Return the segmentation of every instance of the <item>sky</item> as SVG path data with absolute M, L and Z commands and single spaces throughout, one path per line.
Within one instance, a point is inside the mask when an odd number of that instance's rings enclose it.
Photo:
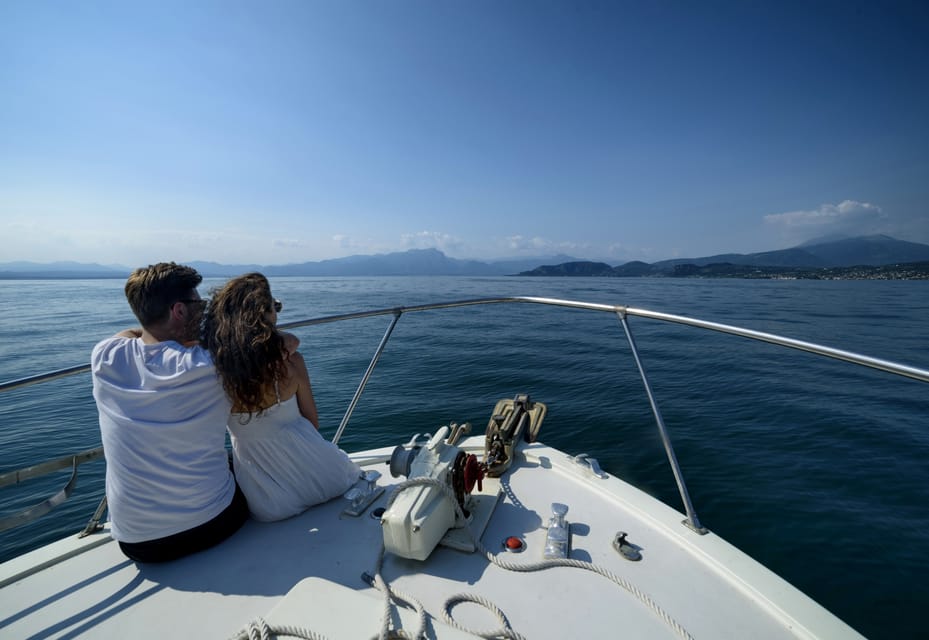
M 568 2 L 497 0 L 332 0 L 82 2 L 3 0 L 0 14 L 0 261 L 72 261 L 137 266 L 162 260 L 286 264 L 433 247 L 452 257 L 484 260 L 561 254 L 616 263 L 783 249 L 817 238 L 879 234 L 929 244 L 929 3 L 843 0 Z

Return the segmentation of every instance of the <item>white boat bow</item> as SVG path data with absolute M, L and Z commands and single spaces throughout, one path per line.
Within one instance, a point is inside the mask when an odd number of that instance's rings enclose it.
M 496 479 L 488 477 L 463 500 L 470 515 L 444 511 L 457 505 L 449 474 L 428 478 L 446 446 L 487 463 L 487 439 L 483 433 L 449 443 L 439 424 L 429 442 L 438 449 L 433 464 L 417 467 L 422 444 L 397 451 L 394 446 L 352 453 L 352 458 L 370 473 L 372 494 L 358 493 L 317 506 L 291 519 L 273 523 L 249 522 L 228 540 L 209 550 L 173 562 L 151 565 L 137 564 L 124 557 L 105 525 L 83 537 L 72 536 L 0 564 L 0 636 L 12 638 L 214 638 L 285 637 L 366 638 L 399 634 L 432 638 L 519 637 L 531 638 L 594 637 L 741 639 L 850 639 L 862 636 L 807 596 L 699 523 L 643 370 L 642 376 L 686 508 L 683 514 L 601 468 L 593 458 L 548 447 L 540 441 L 517 441 L 509 464 Z M 339 439 L 399 316 L 411 311 L 500 302 L 527 302 L 617 313 L 638 359 L 625 316 L 637 315 L 732 333 L 929 381 L 929 372 L 767 334 L 632 308 L 533 298 L 507 298 L 381 310 L 293 323 L 286 328 L 378 315 L 394 315 L 334 439 Z M 554 505 L 560 505 L 570 538 L 564 560 L 545 559 Z M 440 496 L 416 521 L 422 501 L 407 499 L 408 506 L 394 508 L 399 495 L 420 485 Z M 405 550 L 432 527 L 440 527 L 441 543 L 422 552 Z M 1 390 L 86 370 L 77 367 L 2 385 Z M 409 534 L 413 543 L 394 541 L 394 518 L 411 517 L 398 536 Z M 390 473 L 407 461 L 412 480 Z

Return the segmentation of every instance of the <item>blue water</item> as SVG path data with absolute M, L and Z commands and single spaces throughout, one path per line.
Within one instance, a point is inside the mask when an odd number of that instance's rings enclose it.
M 631 317 L 630 323 L 701 522 L 800 588 L 870 638 L 925 638 L 922 616 L 929 603 L 929 385 L 744 339 Z M 681 510 L 681 503 L 620 324 L 614 315 L 523 305 L 498 305 L 403 315 L 340 444 L 348 450 L 394 444 L 452 421 L 470 421 L 482 431 L 496 400 L 526 391 L 549 407 L 540 439 L 571 453 L 589 452 L 606 468 Z M 766 331 L 929 369 L 929 282 L 479 278 L 272 278 L 274 294 L 285 302 L 281 322 L 354 311 L 487 296 L 531 295 L 630 305 Z M 87 362 L 93 343 L 135 323 L 122 296 L 122 280 L 0 282 L 0 381 Z M 0 472 L 100 445 L 88 373 L 3 394 L 0 398 Z M 324 432 L 331 438 L 390 319 L 381 317 L 296 330 L 310 367 Z M 0 535 L 0 562 L 77 530 L 88 520 L 102 495 L 103 461 L 82 465 L 78 487 L 69 502 L 38 522 Z M 65 473 L 0 491 L 0 515 L 42 500 L 68 480 Z M 200 290 L 205 296 L 219 280 L 208 280 Z

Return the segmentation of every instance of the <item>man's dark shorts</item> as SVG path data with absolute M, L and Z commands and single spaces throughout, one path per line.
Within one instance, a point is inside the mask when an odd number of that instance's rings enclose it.
M 249 514 L 246 499 L 237 484 L 232 502 L 226 509 L 213 519 L 192 529 L 158 539 L 137 543 L 119 542 L 119 546 L 125 555 L 134 561 L 150 563 L 170 561 L 212 547 L 226 539 L 238 530 L 248 518 Z

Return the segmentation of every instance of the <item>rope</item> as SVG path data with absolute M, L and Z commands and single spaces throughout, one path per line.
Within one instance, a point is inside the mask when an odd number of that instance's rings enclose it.
M 284 636 L 298 638 L 304 640 L 326 640 L 326 637 L 309 630 L 299 627 L 288 625 L 270 625 L 262 617 L 258 617 L 251 621 L 242 629 L 228 639 L 231 640 L 272 640 L 272 638 L 280 638 Z
M 490 600 L 480 596 L 466 593 L 461 593 L 449 597 L 444 604 L 443 617 L 447 624 L 481 638 L 490 639 L 503 638 L 517 640 L 526 640 L 523 636 L 513 630 L 503 611 Z M 465 628 L 452 618 L 451 609 L 460 602 L 471 602 L 483 606 L 493 613 L 501 623 L 501 628 L 488 631 L 477 631 Z
M 384 611 L 382 619 L 379 640 L 386 640 L 392 633 L 393 637 L 408 638 L 421 638 L 425 636 L 426 618 L 425 609 L 419 601 L 413 597 L 401 593 L 391 588 L 381 574 L 386 549 L 382 540 L 374 572 L 374 586 L 385 595 L 384 604 Z M 391 614 L 391 603 L 392 599 L 408 605 L 415 609 L 418 615 L 418 628 L 415 634 L 411 636 L 403 629 L 390 630 Z M 387 504 L 388 508 L 393 501 L 393 495 Z

